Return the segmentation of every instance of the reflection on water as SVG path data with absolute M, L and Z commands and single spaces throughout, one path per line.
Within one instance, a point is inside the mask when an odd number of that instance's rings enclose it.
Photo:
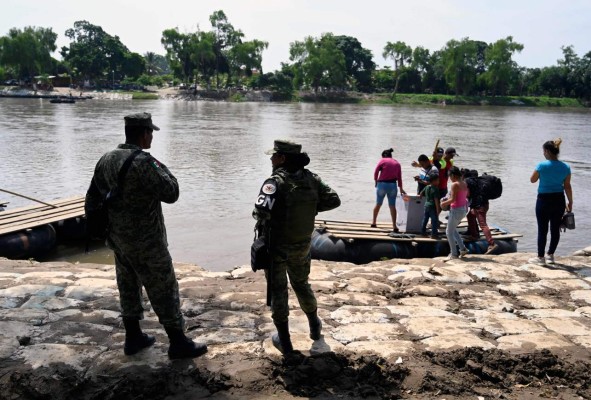
M 182 195 L 177 203 L 164 206 L 171 252 L 176 261 L 193 262 L 213 270 L 223 270 L 248 263 L 253 224 L 251 211 L 261 183 L 270 173 L 270 157 L 264 154 L 275 138 L 288 138 L 302 143 L 312 160 L 310 167 L 340 194 L 344 205 L 328 214 L 331 218 L 369 221 L 374 200 L 373 171 L 383 149 L 394 147 L 394 157 L 402 163 L 404 186 L 410 192 L 414 191 L 412 160 L 422 153 L 429 154 L 438 138 L 442 147 L 454 146 L 459 154 L 456 165 L 498 175 L 504 183 L 504 195 L 491 203 L 490 222 L 525 235 L 520 241 L 519 250 L 535 251 L 536 231 L 534 208 L 537 187 L 528 182 L 533 168 L 542 158 L 541 146 L 544 141 L 560 135 L 564 140 L 562 151 L 565 160 L 571 160 L 577 230 L 565 233 L 557 253 L 564 254 L 588 245 L 589 207 L 584 200 L 591 191 L 591 164 L 587 162 L 590 146 L 587 135 L 591 120 L 589 111 L 487 107 L 429 107 L 365 105 L 238 103 L 162 101 L 109 101 L 91 100 L 70 105 L 51 104 L 45 99 L 0 99 L 0 156 L 5 167 L 0 187 L 45 200 L 85 194 L 97 158 L 124 140 L 122 118 L 130 112 L 149 111 L 161 131 L 155 133 L 151 153 L 169 167 L 179 180 Z M 105 251 L 88 256 L 61 251 L 56 258 L 103 262 L 113 258 Z M 9 200 L 11 207 L 29 205 L 26 200 L 0 195 L 0 200 Z M 388 221 L 387 213 L 383 210 L 379 219 Z

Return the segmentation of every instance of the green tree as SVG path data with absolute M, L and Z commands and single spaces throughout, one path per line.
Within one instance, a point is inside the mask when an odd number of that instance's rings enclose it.
M 57 36 L 51 28 L 33 27 L 29 26 L 22 29 L 12 28 L 6 36 L 0 37 L 0 64 L 2 64 L 10 69 L 14 70 L 19 78 L 28 78 L 38 74 L 50 71 L 53 65 L 53 60 L 50 53 L 56 50 L 56 43 Z
M 241 43 L 244 36 L 241 30 L 236 30 L 233 25 L 229 23 L 228 19 L 223 10 L 217 10 L 209 18 L 211 24 L 214 30 L 215 36 L 215 42 L 214 49 L 216 56 L 216 86 L 219 87 L 219 73 L 224 72 L 228 73 L 227 83 L 229 84 L 231 80 L 231 74 L 232 72 L 228 60 L 229 52 L 232 48 L 234 46 Z
M 540 89 L 542 94 L 554 97 L 560 97 L 564 96 L 564 91 L 566 80 L 566 76 L 562 67 L 556 66 L 551 66 L 542 68 L 538 80 Z
M 171 71 L 165 56 L 151 52 L 146 52 L 143 56 L 145 61 L 145 65 L 146 73 L 151 76 L 158 75 L 162 75 L 169 74 Z
M 333 35 L 329 33 L 324 33 L 319 40 L 312 37 L 308 37 L 302 42 L 297 41 L 290 44 L 290 60 L 294 61 L 295 75 L 294 84 L 299 86 L 301 84 L 313 88 L 316 95 L 320 87 L 324 87 L 330 89 L 341 88 L 345 86 L 346 82 L 346 73 L 345 58 L 342 51 L 337 46 Z
M 453 40 L 448 41 L 441 54 L 441 61 L 445 78 L 448 85 L 457 95 L 461 94 L 468 95 L 476 84 L 477 72 L 477 68 L 479 65 L 479 48 L 478 43 L 468 38 L 463 38 L 461 41 Z
M 101 27 L 84 20 L 74 22 L 74 27 L 67 30 L 65 34 L 71 41 L 69 45 L 61 48 L 61 55 L 71 68 L 78 71 L 85 79 L 103 79 L 113 75 L 119 79 L 123 79 L 126 75 L 130 78 L 136 78 L 143 72 L 144 64 L 143 57 L 137 53 L 132 53 L 120 40 L 118 36 L 113 36 L 104 31 Z
M 579 61 L 575 70 L 576 74 L 576 82 L 574 87 L 575 95 L 579 98 L 583 98 L 587 100 L 591 100 L 591 51 L 582 56 Z
M 492 92 L 493 96 L 498 94 L 505 95 L 511 81 L 517 77 L 519 72 L 517 63 L 512 60 L 512 57 L 515 52 L 521 52 L 525 46 L 521 44 L 513 41 L 513 37 L 509 36 L 504 39 L 500 39 L 486 48 L 485 53 L 485 63 L 487 70 L 482 74 L 483 78 Z
M 234 75 L 240 78 L 243 74 L 248 77 L 252 76 L 253 69 L 255 69 L 262 73 L 262 51 L 268 47 L 268 43 L 266 42 L 255 39 L 255 40 L 237 43 L 228 51 L 228 59 L 230 68 L 233 72 Z
M 391 92 L 394 90 L 396 83 L 396 75 L 394 71 L 388 66 L 381 69 L 376 70 L 373 75 L 373 84 L 377 92 Z
M 407 43 L 400 41 L 394 42 L 396 43 L 388 42 L 385 46 L 382 55 L 384 59 L 391 58 L 394 62 L 394 72 L 396 77 L 396 81 L 393 93 L 395 95 L 397 93 L 401 76 L 408 71 L 406 67 L 405 68 L 405 63 L 409 64 L 412 59 L 412 55 L 413 51 L 411 47 L 406 44 Z
M 215 48 L 215 36 L 213 32 L 198 32 L 190 41 L 191 59 L 195 66 L 198 74 L 200 74 L 203 79 L 207 84 L 209 89 L 211 79 L 216 71 L 216 60 L 217 60 Z
M 371 51 L 362 47 L 358 39 L 350 36 L 340 35 L 333 37 L 337 47 L 343 53 L 345 60 L 346 74 L 352 81 L 351 86 L 359 90 L 366 92 L 371 91 L 372 87 L 372 74 L 376 66 L 373 60 L 373 56 Z
M 161 42 L 166 52 L 166 58 L 174 74 L 184 80 L 185 82 L 191 79 L 196 65 L 192 56 L 193 51 L 192 46 L 195 42 L 191 39 L 194 34 L 182 34 L 177 28 L 163 30 Z

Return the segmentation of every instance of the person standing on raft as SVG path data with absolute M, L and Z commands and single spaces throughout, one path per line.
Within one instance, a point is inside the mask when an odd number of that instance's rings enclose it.
M 402 179 L 401 166 L 399 162 L 392 158 L 393 148 L 382 151 L 382 158 L 378 163 L 374 171 L 374 185 L 376 188 L 376 204 L 373 210 L 373 217 L 371 227 L 377 227 L 377 217 L 380 209 L 386 196 L 388 197 L 388 203 L 392 220 L 393 228 L 394 233 L 399 231 L 396 224 L 397 215 L 396 207 L 396 198 L 399 187 L 401 194 L 406 194 L 403 188 Z

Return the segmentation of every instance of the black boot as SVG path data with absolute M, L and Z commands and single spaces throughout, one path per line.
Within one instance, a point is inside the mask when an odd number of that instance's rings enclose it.
M 139 322 L 139 319 L 135 318 L 131 318 L 123 317 L 123 322 L 126 332 L 124 347 L 124 355 L 132 355 L 138 353 L 139 351 L 152 345 L 155 343 L 155 337 L 144 333 L 142 333 Z
M 310 334 L 310 338 L 313 340 L 319 340 L 321 337 L 322 323 L 318 316 L 317 311 L 318 310 L 315 311 L 310 313 L 306 313 L 309 322 Z
M 277 333 L 272 335 L 272 343 L 281 353 L 285 355 L 293 352 L 293 348 L 290 337 L 288 321 L 281 323 L 274 323 L 277 329 Z
M 168 351 L 168 355 L 170 359 L 194 358 L 204 354 L 207 352 L 207 348 L 206 344 L 193 342 L 192 340 L 186 337 L 182 329 L 178 328 L 165 328 L 170 341 L 170 345 Z

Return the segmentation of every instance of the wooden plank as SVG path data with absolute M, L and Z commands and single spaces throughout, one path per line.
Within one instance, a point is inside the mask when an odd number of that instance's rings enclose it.
M 382 234 L 387 237 L 389 232 L 381 232 L 377 231 L 373 232 L 369 231 L 363 231 L 331 229 L 326 229 L 324 232 L 337 236 L 356 235 L 374 236 L 378 236 L 383 237 Z M 507 235 L 517 235 L 514 237 L 521 237 L 524 235 L 518 234 L 511 234 L 507 232 L 501 231 L 496 232 L 491 232 L 491 236 L 494 238 L 504 237 Z M 412 235 L 417 238 L 425 238 L 418 234 L 408 233 L 410 235 Z M 479 240 L 484 238 L 484 235 L 480 235 Z M 400 234 L 407 234 L 404 232 L 400 232 Z M 465 239 L 463 240 L 470 241 L 474 241 Z
M 72 218 L 78 217 L 84 214 L 79 212 L 73 212 L 69 214 L 64 214 L 52 217 L 47 218 L 43 220 L 43 223 L 35 222 L 28 222 L 21 225 L 12 226 L 7 228 L 4 227 L 0 228 L 0 235 L 8 233 L 15 232 L 36 227 L 39 226 Z
M 22 214 L 53 209 L 54 208 L 47 206 L 38 204 L 36 205 L 28 206 L 15 209 L 10 209 L 0 212 L 0 220 L 16 215 Z M 82 202 L 83 203 L 85 199 L 84 197 L 74 197 L 66 199 L 49 201 L 47 203 L 59 206 Z
M 36 221 L 41 221 L 45 218 L 50 218 L 57 215 L 66 214 L 74 211 L 84 213 L 84 204 L 70 204 L 72 205 L 63 206 L 56 208 L 50 208 L 46 210 L 42 211 L 34 212 L 21 215 L 14 216 L 11 218 L 5 218 L 0 220 L 0 227 L 4 228 L 12 225 L 29 222 Z
M 84 216 L 84 209 L 80 208 L 76 208 L 78 209 L 63 210 L 63 212 L 50 214 L 50 215 L 39 216 L 35 218 L 31 218 L 23 220 L 18 220 L 8 224 L 0 224 L 0 229 L 4 230 L 13 228 L 25 224 L 35 223 L 38 225 L 43 225 L 47 223 L 46 221 L 51 219 L 53 222 L 57 217 L 57 220 L 64 219 L 63 216 L 74 214 L 77 216 Z
M 366 240 L 386 241 L 411 242 L 433 242 L 448 241 L 444 236 L 439 239 L 434 239 L 427 237 L 401 238 L 394 238 L 387 235 L 383 236 L 379 235 L 368 235 L 351 233 L 343 234 L 333 234 L 330 232 L 326 232 L 330 235 L 336 238 L 345 240 L 349 239 Z M 504 235 L 498 235 L 495 239 L 500 240 L 509 239 L 513 239 L 523 236 L 519 234 L 506 234 Z
M 414 241 L 414 239 L 406 238 L 393 238 L 386 235 L 384 236 L 361 235 L 353 234 L 349 234 L 345 236 L 335 235 L 330 235 L 336 238 L 345 240 L 348 239 L 359 239 L 368 240 L 387 241 L 410 242 Z

